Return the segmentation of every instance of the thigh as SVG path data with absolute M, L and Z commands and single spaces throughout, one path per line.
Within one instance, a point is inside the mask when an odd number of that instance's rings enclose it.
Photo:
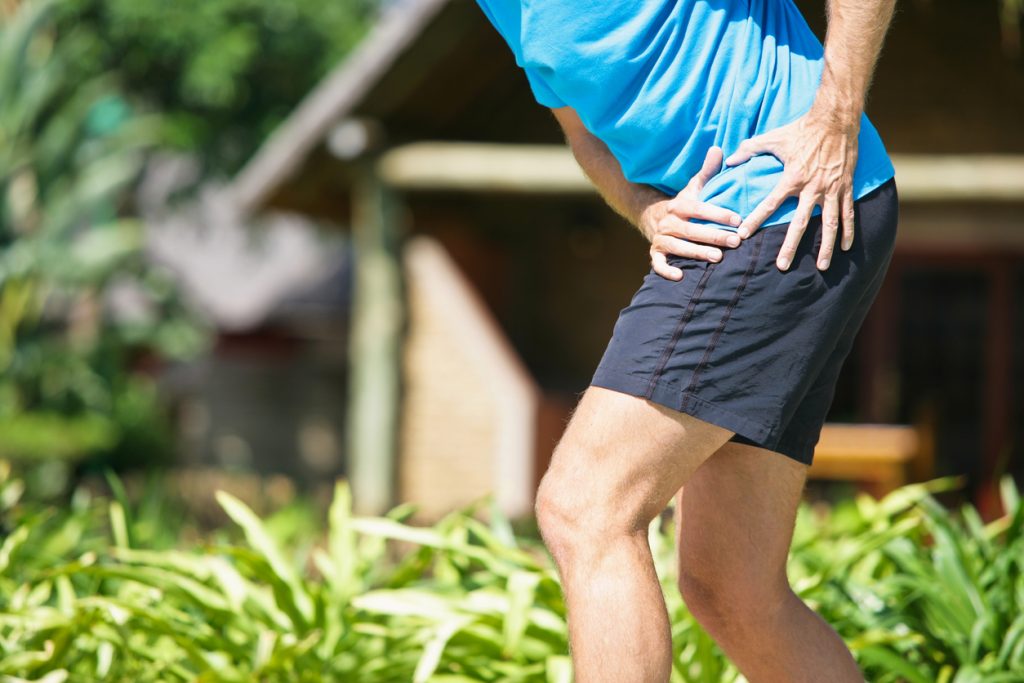
M 731 437 L 732 432 L 642 398 L 591 385 L 583 394 L 555 451 L 538 496 L 556 500 L 558 508 L 567 514 L 592 517 L 604 510 L 607 524 L 644 527 L 665 508 L 672 497 L 703 461 Z
M 730 442 L 711 455 L 697 470 L 678 494 L 675 515 L 680 578 L 712 587 L 725 586 L 736 599 L 747 600 L 757 595 L 789 589 L 786 568 L 797 510 L 806 479 L 808 466 L 784 455 L 754 446 Z

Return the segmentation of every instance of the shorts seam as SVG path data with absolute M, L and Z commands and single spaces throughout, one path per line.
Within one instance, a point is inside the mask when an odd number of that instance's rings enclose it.
M 692 396 L 700 377 L 720 339 L 726 325 L 742 294 L 750 280 L 759 260 L 765 233 L 761 233 L 752 250 L 750 260 L 744 274 L 723 314 L 719 323 L 706 348 L 703 356 L 693 372 L 689 383 L 683 393 L 683 401 L 682 405 L 684 408 Z
M 647 389 L 642 396 L 646 399 L 650 399 L 664 371 L 670 357 L 687 323 L 692 317 L 694 311 L 704 291 L 708 279 L 713 269 L 714 264 L 710 264 L 702 273 L 701 278 L 690 298 L 687 307 L 677 323 L 672 335 L 666 345 L 650 378 Z

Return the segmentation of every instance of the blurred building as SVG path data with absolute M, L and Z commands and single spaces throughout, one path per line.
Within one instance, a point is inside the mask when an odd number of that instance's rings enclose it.
M 196 179 L 194 160 L 179 155 L 153 157 L 136 197 L 146 221 L 148 259 L 173 272 L 189 302 L 216 331 L 211 349 L 198 360 L 169 367 L 160 375 L 163 389 L 175 408 L 181 464 L 190 467 L 209 467 L 231 471 L 285 474 L 306 487 L 344 474 L 344 409 L 348 380 L 347 331 L 351 284 L 351 252 L 339 231 L 295 213 L 269 211 L 242 219 L 223 185 L 208 184 L 187 201 L 174 202 L 173 195 Z
M 360 47 L 314 90 L 226 190 L 234 211 L 248 220 L 284 212 L 345 234 L 356 252 L 349 360 L 345 471 L 353 478 L 357 502 L 367 511 L 410 499 L 431 516 L 492 491 L 509 514 L 527 514 L 538 481 L 568 415 L 599 359 L 619 310 L 626 305 L 648 268 L 646 242 L 602 203 L 574 168 L 553 116 L 535 103 L 511 53 L 472 0 L 405 0 L 394 5 Z M 901 5 L 875 78 L 868 111 L 894 156 L 903 204 L 898 249 L 887 284 L 844 372 L 831 418 L 839 421 L 929 422 L 938 440 L 937 473 L 969 472 L 981 498 L 991 495 L 993 476 L 1010 467 L 1020 473 L 1024 445 L 1024 306 L 1024 64 L 1001 49 L 997 3 L 939 0 Z M 824 20 L 821 4 L 804 2 L 801 7 L 822 36 Z

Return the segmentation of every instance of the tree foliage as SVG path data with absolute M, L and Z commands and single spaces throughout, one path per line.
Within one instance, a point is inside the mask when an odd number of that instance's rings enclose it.
M 54 37 L 52 1 L 24 2 L 0 27 L 0 455 L 22 459 L 73 459 L 134 445 L 143 459 L 154 457 L 160 420 L 151 383 L 129 371 L 140 350 L 174 356 L 196 349 L 201 337 L 179 303 L 169 276 L 151 268 L 143 260 L 141 224 L 118 215 L 124 192 L 136 178 L 147 150 L 161 137 L 160 116 L 137 114 L 106 73 L 80 80 L 70 78 L 77 55 Z M 134 303 L 117 305 L 118 294 Z
M 201 152 L 208 168 L 229 172 L 238 168 L 294 107 L 361 37 L 374 15 L 375 0 L 139 0 L 62 0 L 61 40 L 72 44 L 78 56 L 76 68 L 84 74 L 117 72 L 128 90 L 164 113 L 172 124 L 168 143 Z

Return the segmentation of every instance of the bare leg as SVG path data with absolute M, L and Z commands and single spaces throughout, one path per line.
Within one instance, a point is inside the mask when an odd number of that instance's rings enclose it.
M 559 444 L 538 491 L 536 512 L 542 535 L 560 571 L 567 608 L 571 651 L 576 683 L 662 683 L 669 679 L 672 661 L 670 629 L 664 600 L 646 537 L 649 524 L 664 508 L 697 467 L 731 437 L 732 432 L 630 395 L 592 386 L 585 392 Z
M 838 634 L 791 590 L 785 570 L 796 514 L 809 467 L 783 455 L 747 445 L 728 443 L 704 462 L 680 491 L 676 512 L 680 590 L 689 609 L 751 683 L 864 683 L 853 657 Z

